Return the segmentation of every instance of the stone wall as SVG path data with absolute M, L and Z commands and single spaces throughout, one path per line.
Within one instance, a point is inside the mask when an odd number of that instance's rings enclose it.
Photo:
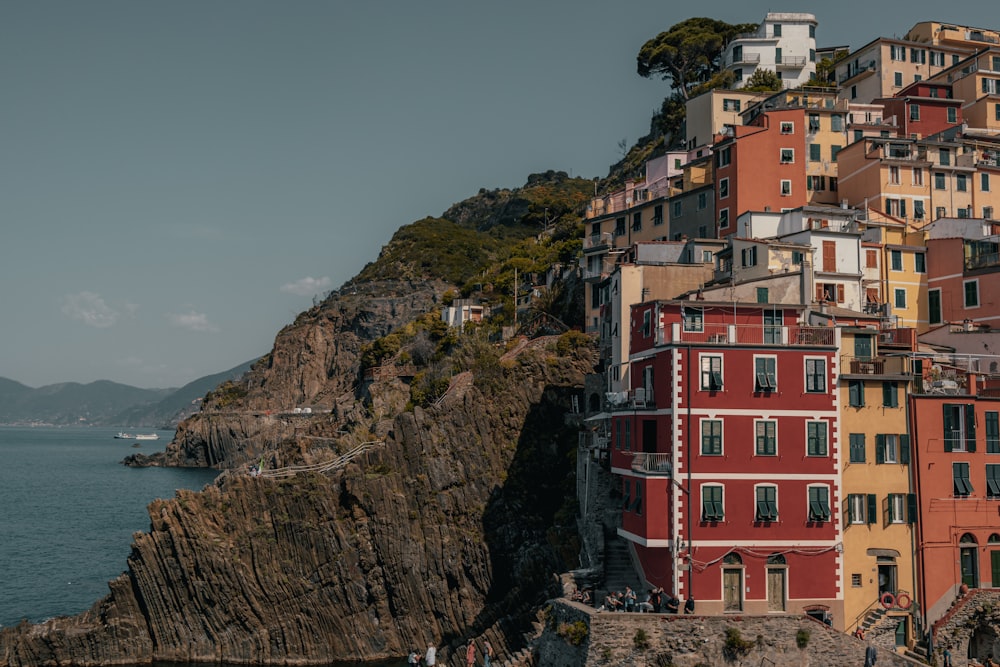
M 561 600 L 552 603 L 548 611 L 545 630 L 538 643 L 538 666 L 543 667 L 595 667 L 601 665 L 667 667 L 704 667 L 727 664 L 738 665 L 767 665 L 771 667 L 847 666 L 864 664 L 865 643 L 804 616 L 696 616 L 599 612 L 577 603 Z M 878 667 L 915 665 L 919 663 L 883 648 L 878 649 Z M 732 634 L 727 644 L 727 630 Z M 582 636 L 582 643 L 574 644 Z
M 952 664 L 956 667 L 978 664 L 967 658 L 970 654 L 982 661 L 988 656 L 1000 657 L 1000 590 L 992 589 L 973 589 L 963 596 L 959 597 L 945 615 L 934 625 L 934 639 L 933 654 L 937 664 L 943 664 L 943 651 L 948 648 L 952 657 Z

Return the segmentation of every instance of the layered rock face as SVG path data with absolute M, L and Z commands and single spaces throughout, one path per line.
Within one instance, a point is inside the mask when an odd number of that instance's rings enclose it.
M 565 567 L 558 554 L 572 544 L 553 527 L 571 481 L 576 435 L 563 421 L 570 399 L 594 364 L 592 351 L 585 347 L 558 354 L 550 346 L 532 346 L 513 358 L 491 361 L 489 374 L 468 376 L 432 408 L 401 413 L 385 421 L 383 444 L 339 470 L 274 479 L 225 474 L 215 486 L 150 505 L 151 531 L 136 535 L 126 572 L 110 583 L 111 593 L 83 615 L 0 631 L 0 667 L 128 664 L 159 660 L 301 665 L 405 655 L 412 646 L 446 645 L 473 634 L 552 591 L 553 574 Z M 336 398 L 351 388 L 359 340 L 344 335 L 344 322 L 373 327 L 371 307 L 390 308 L 387 301 L 359 300 L 338 313 L 316 308 L 280 334 L 269 366 L 255 370 L 241 408 L 248 412 L 266 407 L 265 397 L 289 394 L 304 402 L 324 402 L 336 411 Z M 172 462 L 190 464 L 247 459 L 246 442 L 265 443 L 264 426 L 268 420 L 243 415 L 227 420 L 220 415 L 197 417 L 182 429 L 171 449 Z M 326 441 L 304 439 L 298 447 L 302 460 L 330 458 L 336 453 Z M 430 299 L 434 290 L 414 291 L 393 305 L 400 313 Z M 332 339 L 315 331 L 329 326 Z

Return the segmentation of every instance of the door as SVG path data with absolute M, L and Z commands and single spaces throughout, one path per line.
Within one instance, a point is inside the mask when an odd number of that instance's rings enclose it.
M 642 451 L 645 453 L 655 453 L 657 441 L 657 422 L 654 420 L 643 420 L 642 425 Z
M 879 596 L 885 593 L 890 593 L 895 596 L 897 589 L 897 568 L 895 564 L 880 564 L 878 566 Z
M 783 612 L 786 610 L 785 599 L 785 582 L 786 568 L 768 568 L 767 575 L 768 612 Z
M 990 551 L 991 559 L 991 587 L 1000 587 L 1000 551 L 994 550 Z
M 895 646 L 900 647 L 906 646 L 906 629 L 907 625 L 905 617 L 899 619 L 895 629 Z
M 962 581 L 970 588 L 978 588 L 978 574 L 977 551 L 977 547 L 964 547 L 960 549 L 960 558 Z
M 832 273 L 837 271 L 836 248 L 836 242 L 832 241 L 822 241 L 822 271 Z
M 732 568 L 727 568 L 723 570 L 723 598 L 725 612 L 742 611 L 742 569 Z
M 872 343 L 871 336 L 863 335 L 856 335 L 854 338 L 854 355 L 858 358 L 872 358 Z
M 764 333 L 764 338 L 763 342 L 766 344 L 779 344 L 781 341 L 781 328 L 783 317 L 783 312 L 779 310 L 764 311 L 763 317 Z

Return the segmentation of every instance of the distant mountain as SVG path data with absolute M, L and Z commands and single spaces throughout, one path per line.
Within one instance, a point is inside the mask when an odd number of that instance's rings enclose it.
M 252 360 L 226 371 L 200 378 L 174 391 L 154 404 L 136 405 L 116 415 L 111 423 L 115 425 L 141 427 L 171 427 L 200 410 L 202 398 L 210 391 L 224 382 L 242 377 L 251 367 L 256 360 Z M 0 385 L 0 393 L 4 389 Z
M 181 388 L 144 389 L 105 380 L 85 384 L 75 383 L 61 383 L 32 388 L 13 380 L 0 377 L 0 424 L 17 424 L 40 423 L 58 425 L 82 424 L 104 426 L 111 425 L 155 427 L 172 425 L 184 417 L 198 410 L 201 397 L 221 382 L 241 376 L 253 363 L 248 362 L 233 369 L 196 380 Z

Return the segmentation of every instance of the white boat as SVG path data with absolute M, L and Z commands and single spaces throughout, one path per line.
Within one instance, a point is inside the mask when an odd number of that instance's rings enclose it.
M 135 434 L 135 435 L 124 432 L 119 432 L 113 437 L 117 439 L 142 440 L 159 440 L 159 435 L 155 433 L 145 434 Z

